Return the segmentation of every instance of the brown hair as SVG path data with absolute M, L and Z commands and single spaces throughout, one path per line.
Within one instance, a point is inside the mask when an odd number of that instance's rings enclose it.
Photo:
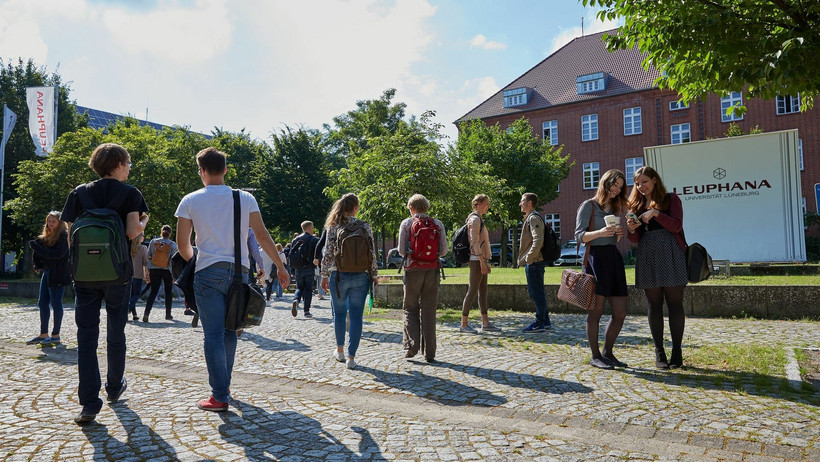
M 531 202 L 533 207 L 537 207 L 538 201 L 538 196 L 534 193 L 524 193 L 523 195 L 522 193 L 522 198 L 526 200 Z
M 61 214 L 59 211 L 51 211 L 47 214 L 42 232 L 38 237 L 42 241 L 45 246 L 50 247 L 54 246 L 62 233 L 63 232 L 67 232 L 67 228 L 65 223 L 60 220 Z M 59 222 L 57 227 L 52 231 L 48 226 L 48 216 L 54 216 Z
M 118 144 L 110 143 L 105 143 L 99 145 L 93 152 L 88 163 L 89 167 L 93 169 L 101 178 L 108 176 L 121 165 L 130 162 L 130 155 L 126 149 Z
M 627 202 L 626 191 L 626 181 L 624 173 L 617 169 L 612 169 L 604 173 L 600 180 L 596 194 L 595 199 L 598 204 L 602 209 L 607 210 L 614 214 L 618 214 L 621 211 L 626 209 Z M 610 188 L 617 183 L 619 179 L 623 180 L 624 185 L 621 189 L 620 193 L 614 198 L 610 199 L 608 193 Z
M 485 202 L 489 200 L 489 197 L 485 194 L 478 194 L 472 199 L 471 203 L 472 209 L 475 210 L 478 204 Z
M 657 171 L 653 167 L 646 166 L 640 168 L 635 171 L 634 176 L 635 183 L 630 194 L 628 204 L 630 210 L 637 214 L 640 214 L 650 209 L 656 209 L 660 211 L 666 211 L 669 207 L 669 202 L 667 190 Z M 655 180 L 655 184 L 649 198 L 645 196 L 638 191 L 637 184 L 637 178 L 642 175 L 646 175 L 650 180 Z
M 208 147 L 198 152 L 196 156 L 196 161 L 198 166 L 210 174 L 220 174 L 224 172 L 227 164 L 226 159 L 226 154 L 213 147 Z
M 420 194 L 413 194 L 409 199 L 407 204 L 408 208 L 412 208 L 414 210 L 419 213 L 427 213 L 430 207 L 429 200 L 424 196 Z
M 307 233 L 307 230 L 313 227 L 314 227 L 314 225 L 312 221 L 306 220 L 307 221 L 303 221 L 300 226 L 303 231 L 303 232 Z
M 340 225 L 345 217 L 353 211 L 359 204 L 358 197 L 353 193 L 346 193 L 338 200 L 333 205 L 330 212 L 327 217 L 324 227 L 327 229 L 334 225 Z
M 161 236 L 164 238 L 170 238 L 171 234 L 172 234 L 172 230 L 171 226 L 166 224 L 162 226 L 161 231 Z

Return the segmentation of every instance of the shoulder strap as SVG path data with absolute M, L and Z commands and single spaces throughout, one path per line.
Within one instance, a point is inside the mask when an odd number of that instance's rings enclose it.
M 592 212 L 590 218 L 589 230 L 591 231 L 594 225 L 594 221 L 595 205 L 591 198 L 589 201 L 592 208 Z M 585 268 L 588 261 L 588 257 L 590 245 L 586 245 L 582 263 L 582 269 Z M 576 262 L 578 257 L 579 249 L 579 244 L 581 243 L 576 243 Z
M 232 189 L 233 202 L 234 234 L 234 251 L 235 255 L 234 272 L 234 281 L 240 282 L 242 278 L 241 271 L 241 260 L 240 227 L 241 207 L 239 190 L 235 189 Z

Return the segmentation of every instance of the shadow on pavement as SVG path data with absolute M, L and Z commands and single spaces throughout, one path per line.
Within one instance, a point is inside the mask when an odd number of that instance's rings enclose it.
M 406 373 L 399 373 L 387 372 L 360 365 L 355 370 L 372 374 L 376 381 L 396 389 L 406 391 L 423 398 L 429 399 L 448 406 L 462 406 L 469 405 L 487 407 L 496 406 L 507 402 L 507 398 L 490 392 L 454 381 L 426 374 L 419 371 L 410 370 Z
M 490 380 L 502 385 L 526 389 L 551 394 L 576 393 L 589 393 L 593 390 L 586 386 L 576 382 L 572 382 L 524 373 L 479 367 L 468 366 L 441 361 L 437 361 L 429 366 L 446 368 L 458 371 L 464 373 L 468 373 L 480 378 Z M 412 361 L 418 363 L 421 361 Z
M 244 448 L 246 460 L 255 461 L 270 461 L 291 458 L 302 460 L 322 460 L 329 459 L 349 461 L 364 460 L 387 460 L 382 457 L 380 449 L 367 430 L 359 427 L 351 427 L 351 430 L 360 435 L 361 439 L 358 446 L 359 454 L 350 450 L 335 436 L 324 429 L 320 422 L 297 412 L 291 411 L 272 413 L 246 402 L 234 399 L 232 402 L 239 412 L 230 411 L 218 414 L 223 422 L 218 429 L 221 436 L 227 442 Z
M 250 341 L 256 344 L 261 349 L 271 351 L 309 351 L 312 349 L 309 346 L 299 341 L 292 339 L 285 339 L 285 342 L 275 340 L 247 331 L 246 331 L 239 337 L 239 341 Z
M 110 405 L 127 434 L 127 439 L 124 443 L 110 435 L 107 427 L 98 422 L 94 424 L 81 427 L 81 429 L 90 443 L 94 446 L 94 456 L 88 458 L 95 460 L 117 460 L 135 458 L 139 460 L 166 459 L 175 460 L 177 455 L 173 447 L 149 427 L 143 423 L 137 414 L 128 407 L 126 403 L 121 401 Z

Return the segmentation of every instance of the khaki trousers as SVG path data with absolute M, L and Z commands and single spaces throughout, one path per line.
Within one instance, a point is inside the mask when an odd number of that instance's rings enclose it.
M 403 279 L 404 285 L 403 310 L 404 314 L 403 347 L 407 349 L 413 349 L 422 352 L 427 359 L 434 359 L 436 351 L 436 312 L 438 300 L 440 277 L 438 268 L 430 269 L 415 269 L 405 270 Z

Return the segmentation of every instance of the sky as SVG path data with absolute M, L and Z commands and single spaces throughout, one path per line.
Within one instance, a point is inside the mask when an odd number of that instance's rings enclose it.
M 453 122 L 581 33 L 582 17 L 586 34 L 614 28 L 615 24 L 596 21 L 595 12 L 575 0 L 85 0 L 0 0 L 0 59 L 16 64 L 18 57 L 30 58 L 49 72 L 57 72 L 70 88 L 70 98 L 78 105 L 146 119 L 166 125 L 181 125 L 208 135 L 214 127 L 235 133 L 243 129 L 254 138 L 266 140 L 287 126 L 321 129 L 335 117 L 356 108 L 356 101 L 379 98 L 387 88 L 398 90 L 393 101 L 407 104 L 407 117 L 432 109 L 450 143 L 458 135 Z

